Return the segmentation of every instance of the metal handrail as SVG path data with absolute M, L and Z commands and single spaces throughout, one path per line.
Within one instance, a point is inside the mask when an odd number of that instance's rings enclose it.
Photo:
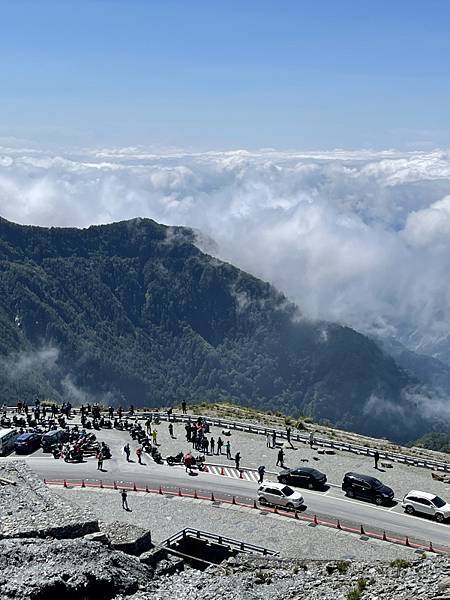
M 192 528 L 184 528 L 184 529 L 169 537 L 160 544 L 163 546 L 168 546 L 188 537 L 204 540 L 211 541 L 217 544 L 227 546 L 240 552 L 249 553 L 256 553 L 268 556 L 278 556 L 279 553 L 257 545 L 251 544 L 225 536 L 220 535 Z

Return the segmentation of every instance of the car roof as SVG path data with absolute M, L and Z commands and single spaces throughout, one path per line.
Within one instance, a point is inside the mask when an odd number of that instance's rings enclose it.
M 262 484 L 262 487 L 268 487 L 281 489 L 287 486 L 284 484 L 277 482 L 268 482 Z
M 379 480 L 375 477 L 369 475 L 361 474 L 353 472 L 347 472 L 344 477 L 355 477 L 368 482 L 372 482 L 375 481 L 379 482 Z
M 426 499 L 431 500 L 435 498 L 437 494 L 434 494 L 417 490 L 411 490 L 411 491 L 407 493 L 405 497 L 413 496 L 417 496 Z
M 322 473 L 317 469 L 310 467 L 303 466 L 300 466 L 290 469 L 292 471 L 302 471 L 306 473 L 310 473 L 317 474 L 317 473 L 322 475 Z
M 27 439 L 37 434 L 30 432 L 24 432 L 18 436 L 17 441 Z

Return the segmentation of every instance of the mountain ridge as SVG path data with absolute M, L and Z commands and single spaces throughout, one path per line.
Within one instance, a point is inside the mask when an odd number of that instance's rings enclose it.
M 329 420 L 341 427 L 409 440 L 430 429 L 412 409 L 403 391 L 419 382 L 401 368 L 369 338 L 347 327 L 327 322 L 312 322 L 303 318 L 298 308 L 271 286 L 229 264 L 203 253 L 195 244 L 195 234 L 190 228 L 165 226 L 148 219 L 136 219 L 81 229 L 20 226 L 0 218 L 0 357 L 0 390 L 3 397 L 31 399 L 37 393 L 60 399 L 102 398 L 109 403 L 157 406 L 193 400 L 228 400 L 261 408 L 277 408 L 294 415 L 304 414 Z M 16 376 L 17 364 L 32 364 Z M 36 354 L 47 358 L 38 362 Z

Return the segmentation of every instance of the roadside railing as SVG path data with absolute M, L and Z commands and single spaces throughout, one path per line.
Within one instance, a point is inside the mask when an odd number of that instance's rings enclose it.
M 241 553 L 258 554 L 266 556 L 279 556 L 279 552 L 273 551 L 261 546 L 251 544 L 228 537 L 191 528 L 186 528 L 173 535 L 162 542 L 161 545 L 170 546 L 188 538 L 193 538 L 209 542 L 235 550 Z

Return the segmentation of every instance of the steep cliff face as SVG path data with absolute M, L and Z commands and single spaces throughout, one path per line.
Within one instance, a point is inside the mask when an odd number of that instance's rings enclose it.
M 181 401 L 226 400 L 267 409 L 280 409 L 292 414 L 310 414 L 357 431 L 405 439 L 427 429 L 422 427 L 419 416 L 410 411 L 402 390 L 413 381 L 372 341 L 353 330 L 333 324 L 306 321 L 296 307 L 270 285 L 201 252 L 196 246 L 194 235 L 189 229 L 166 227 L 149 220 L 134 220 L 80 230 L 20 226 L 0 219 L 0 357 L 0 391 L 5 401 L 30 400 L 37 394 L 60 399 L 64 397 L 151 406 L 166 405 Z

